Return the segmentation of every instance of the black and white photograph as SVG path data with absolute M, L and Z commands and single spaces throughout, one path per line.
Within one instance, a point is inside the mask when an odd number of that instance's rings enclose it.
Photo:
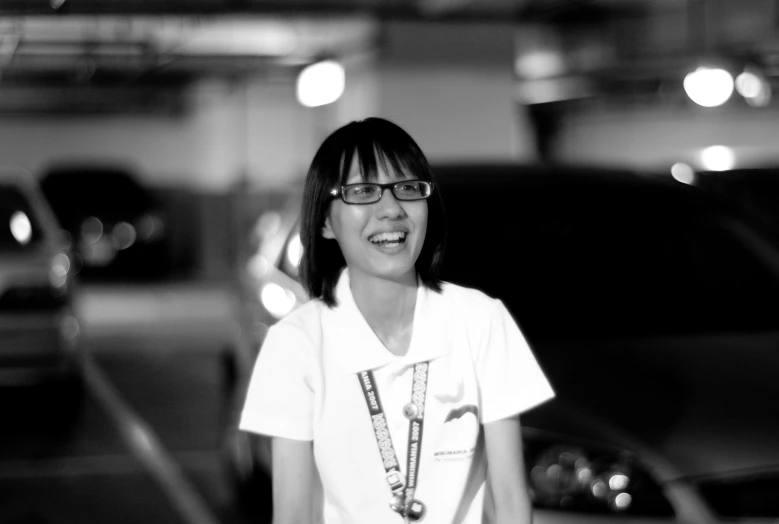
M 779 166 L 779 0 L 8 0 L 0 2 L 0 524 L 754 524 L 779 520 Z

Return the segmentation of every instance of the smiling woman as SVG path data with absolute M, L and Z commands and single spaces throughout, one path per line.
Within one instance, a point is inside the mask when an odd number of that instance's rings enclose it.
M 365 179 L 355 158 L 347 178 L 347 184 L 331 192 L 341 194 L 341 201 L 335 200 L 323 222 L 322 237 L 336 240 L 350 270 L 353 282 L 359 282 L 357 272 L 371 278 L 387 279 L 416 286 L 416 263 L 425 240 L 427 230 L 428 208 L 425 199 L 430 196 L 430 192 L 422 193 L 419 184 L 430 184 L 428 182 L 405 179 L 403 172 L 390 174 L 384 166 L 377 165 L 376 179 L 385 183 L 377 184 L 360 182 Z M 404 198 L 396 197 L 399 192 Z
M 407 133 L 392 123 L 379 119 L 369 119 L 342 127 L 325 140 L 313 160 L 304 192 L 304 201 L 311 207 L 302 217 L 301 236 L 304 252 L 310 254 L 301 261 L 301 279 L 312 296 L 320 296 L 329 305 L 335 305 L 333 291 L 342 270 L 347 264 L 342 247 L 323 235 L 333 210 L 337 216 L 340 211 L 363 215 L 374 208 L 355 204 L 376 204 L 383 213 L 400 211 L 400 216 L 384 219 L 380 228 L 374 223 L 369 234 L 387 232 L 390 225 L 402 231 L 414 218 L 401 216 L 408 210 L 413 214 L 423 209 L 427 226 L 416 231 L 423 236 L 414 260 L 420 279 L 427 285 L 437 289 L 438 283 L 435 277 L 442 261 L 445 236 L 443 203 L 438 193 L 433 190 L 433 176 L 423 152 Z M 397 198 L 398 190 L 410 183 L 416 182 L 429 187 L 420 189 L 421 198 Z M 375 182 L 385 182 L 384 187 L 392 187 L 392 199 L 388 198 L 381 186 Z M 408 200 L 401 206 L 398 201 Z
M 240 424 L 242 430 L 271 436 L 274 524 L 324 522 L 328 524 L 359 522 L 387 524 L 420 520 L 438 524 L 481 522 L 488 470 L 496 522 L 530 523 L 530 503 L 524 474 L 518 414 L 552 397 L 553 392 L 519 329 L 502 303 L 478 291 L 439 281 L 445 236 L 443 204 L 424 154 L 405 130 L 383 119 L 371 118 L 341 127 L 325 140 L 314 158 L 305 184 L 301 224 L 302 261 L 299 274 L 311 300 L 286 316 L 268 330 L 251 379 Z

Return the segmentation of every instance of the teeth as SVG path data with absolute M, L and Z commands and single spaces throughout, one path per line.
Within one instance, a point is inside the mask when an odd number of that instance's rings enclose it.
M 371 236 L 368 240 L 374 243 L 385 242 L 398 242 L 406 237 L 406 232 L 384 232 Z

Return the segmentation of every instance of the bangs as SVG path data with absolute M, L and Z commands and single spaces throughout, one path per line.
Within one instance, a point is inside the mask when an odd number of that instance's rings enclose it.
M 345 185 L 348 180 L 355 154 L 356 154 L 360 176 L 363 180 L 372 182 L 378 180 L 379 166 L 394 179 L 400 180 L 410 178 L 430 181 L 432 176 L 425 158 L 418 149 L 406 143 L 379 138 L 369 139 L 359 140 L 343 153 L 341 166 L 340 185 Z

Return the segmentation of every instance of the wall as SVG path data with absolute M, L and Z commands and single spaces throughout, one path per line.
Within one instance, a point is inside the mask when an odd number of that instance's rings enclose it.
M 294 75 L 270 79 L 262 76 L 237 84 L 205 80 L 192 89 L 189 99 L 192 111 L 184 116 L 127 116 L 3 118 L 0 122 L 0 156 L 5 164 L 19 165 L 36 173 L 57 160 L 85 157 L 123 161 L 135 165 L 139 174 L 152 184 L 179 185 L 210 191 L 226 191 L 243 176 L 262 186 L 276 186 L 301 175 L 321 139 L 334 128 L 350 120 L 376 114 L 396 120 L 413 134 L 433 158 L 525 157 L 533 154 L 529 131 L 513 102 L 513 27 L 509 24 L 432 24 L 392 22 L 384 24 L 378 52 L 356 55 L 348 60 L 347 94 L 334 107 L 313 109 L 299 107 L 294 98 Z
M 736 103 L 718 108 L 674 107 L 642 108 L 587 112 L 567 118 L 561 132 L 558 147 L 558 155 L 561 161 L 626 165 L 651 168 L 666 168 L 679 160 L 696 163 L 701 149 L 713 145 L 725 145 L 734 149 L 739 165 L 779 162 L 779 151 L 776 147 L 776 137 L 779 133 L 779 111 L 775 108 L 740 108 Z
M 0 156 L 4 163 L 22 166 L 38 174 L 49 164 L 62 159 L 87 158 L 122 161 L 134 165 L 140 178 L 164 192 L 181 224 L 178 231 L 187 237 L 197 230 L 198 234 L 192 241 L 197 275 L 225 275 L 232 270 L 235 243 L 240 242 L 247 221 L 274 203 L 262 198 L 241 199 L 241 195 L 252 193 L 282 195 L 287 187 L 299 188 L 317 145 L 335 128 L 351 120 L 379 114 L 405 126 L 433 161 L 493 158 L 533 158 L 533 139 L 521 111 L 513 103 L 513 68 L 514 36 L 511 22 L 483 24 L 385 22 L 376 50 L 354 50 L 345 60 L 348 75 L 346 95 L 336 104 L 320 108 L 302 108 L 295 100 L 293 72 L 276 76 L 260 75 L 241 82 L 203 81 L 194 87 L 187 98 L 192 111 L 182 116 L 122 116 L 82 118 L 6 118 L 0 121 Z
M 193 169 L 200 162 L 204 152 L 197 149 L 193 131 L 188 120 L 168 117 L 131 117 L 125 116 L 86 118 L 46 117 L 36 117 L 31 118 L 17 117 L 13 118 L 5 117 L 0 120 L 0 156 L 5 164 L 19 166 L 37 174 L 50 164 L 62 159 L 77 159 L 88 158 L 113 159 L 134 165 L 143 173 L 159 173 L 168 180 L 189 183 L 194 180 Z
M 522 111 L 514 102 L 514 76 L 513 69 L 515 28 L 512 23 L 459 23 L 416 24 L 407 22 L 387 25 L 384 30 L 380 69 L 378 73 L 379 113 L 405 127 L 417 140 L 431 160 L 488 159 L 531 159 L 535 157 L 535 147 L 532 132 Z

